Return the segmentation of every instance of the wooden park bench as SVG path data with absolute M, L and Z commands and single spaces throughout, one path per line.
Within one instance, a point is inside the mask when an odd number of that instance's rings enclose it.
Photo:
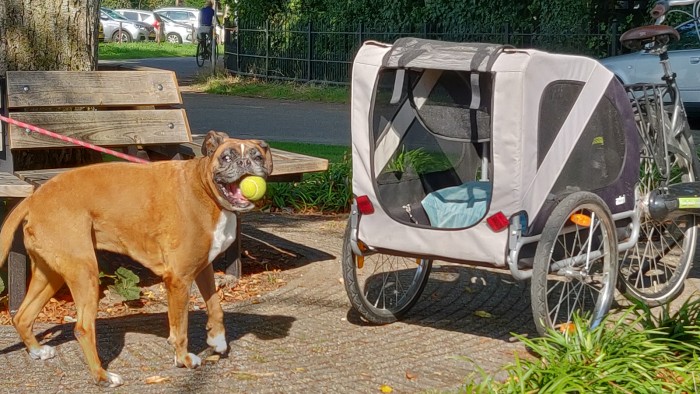
M 3 84 L 2 114 L 11 118 L 65 136 L 148 160 L 186 159 L 198 156 L 203 138 L 192 139 L 185 110 L 181 108 L 182 99 L 174 71 L 150 69 L 135 71 L 7 71 Z M 10 207 L 52 177 L 73 167 L 112 159 L 104 154 L 91 150 L 14 125 L 3 124 L 4 143 L 0 151 L 0 198 L 7 200 Z M 327 160 L 273 150 L 274 171 L 270 180 L 300 177 L 303 172 L 322 171 L 327 168 Z M 8 287 L 11 313 L 17 309 L 26 291 L 27 264 L 21 237 L 15 237 L 16 241 L 8 261 Z M 240 276 L 240 243 L 227 251 L 226 258 L 230 264 L 227 273 Z

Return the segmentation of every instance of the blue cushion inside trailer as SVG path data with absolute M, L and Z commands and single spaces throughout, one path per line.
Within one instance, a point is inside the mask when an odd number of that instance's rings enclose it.
M 479 222 L 486 214 L 491 197 L 492 191 L 492 186 L 490 182 L 480 181 L 471 181 L 461 185 L 445 188 L 429 193 L 421 202 L 422 205 L 430 221 L 432 227 L 445 228 L 463 228 L 471 226 Z

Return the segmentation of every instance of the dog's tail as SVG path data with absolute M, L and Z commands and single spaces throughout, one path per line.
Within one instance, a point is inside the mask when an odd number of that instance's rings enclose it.
M 16 230 L 20 225 L 28 213 L 28 208 L 26 202 L 29 200 L 25 198 L 12 210 L 6 218 L 0 232 L 0 267 L 2 267 L 9 254 Z

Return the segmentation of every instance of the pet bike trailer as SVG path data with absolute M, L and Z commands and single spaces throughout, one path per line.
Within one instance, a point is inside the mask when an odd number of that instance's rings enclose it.
M 354 202 L 346 233 L 343 260 L 345 283 L 352 305 L 369 321 L 386 324 L 399 318 L 414 305 L 427 282 L 433 260 L 507 268 L 516 279 L 531 279 L 534 320 L 540 332 L 571 322 L 573 312 L 587 314 L 595 326 L 610 309 L 618 275 L 619 255 L 636 247 L 639 240 L 639 210 L 640 146 L 635 112 L 626 91 L 613 74 L 594 59 L 490 44 L 445 42 L 403 37 L 392 45 L 367 41 L 355 57 L 352 75 L 352 145 Z

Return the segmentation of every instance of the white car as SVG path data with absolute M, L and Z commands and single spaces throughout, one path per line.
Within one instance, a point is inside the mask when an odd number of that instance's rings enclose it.
M 126 42 L 135 41 L 144 41 L 155 37 L 155 32 L 154 28 L 146 23 L 127 19 L 110 9 L 106 8 L 100 8 L 100 23 L 103 30 L 105 42 L 116 41 Z
M 150 24 L 156 29 L 160 28 L 162 36 L 170 43 L 175 43 L 192 42 L 194 37 L 193 30 L 191 25 L 180 23 L 161 15 L 151 11 L 128 9 L 115 9 L 114 11 L 131 20 L 139 21 Z
M 196 31 L 199 27 L 199 9 L 184 7 L 165 7 L 154 10 L 155 13 L 161 15 L 178 22 L 193 26 Z M 216 32 L 219 43 L 223 43 L 224 35 L 224 29 L 221 24 L 217 24 L 216 28 Z
M 678 29 L 681 34 L 681 40 L 670 44 L 668 53 L 672 70 L 677 76 L 677 82 L 685 108 L 689 115 L 696 117 L 700 115 L 700 39 L 694 26 L 686 25 Z M 645 82 L 652 82 L 663 83 L 661 78 L 663 74 L 658 55 L 641 52 L 637 52 L 605 58 L 600 60 L 603 65 L 613 72 L 622 83 L 627 84 Z
M 166 7 L 154 10 L 155 13 L 162 15 L 172 20 L 189 25 L 193 25 L 195 29 L 199 28 L 199 9 L 194 8 L 180 7 Z

